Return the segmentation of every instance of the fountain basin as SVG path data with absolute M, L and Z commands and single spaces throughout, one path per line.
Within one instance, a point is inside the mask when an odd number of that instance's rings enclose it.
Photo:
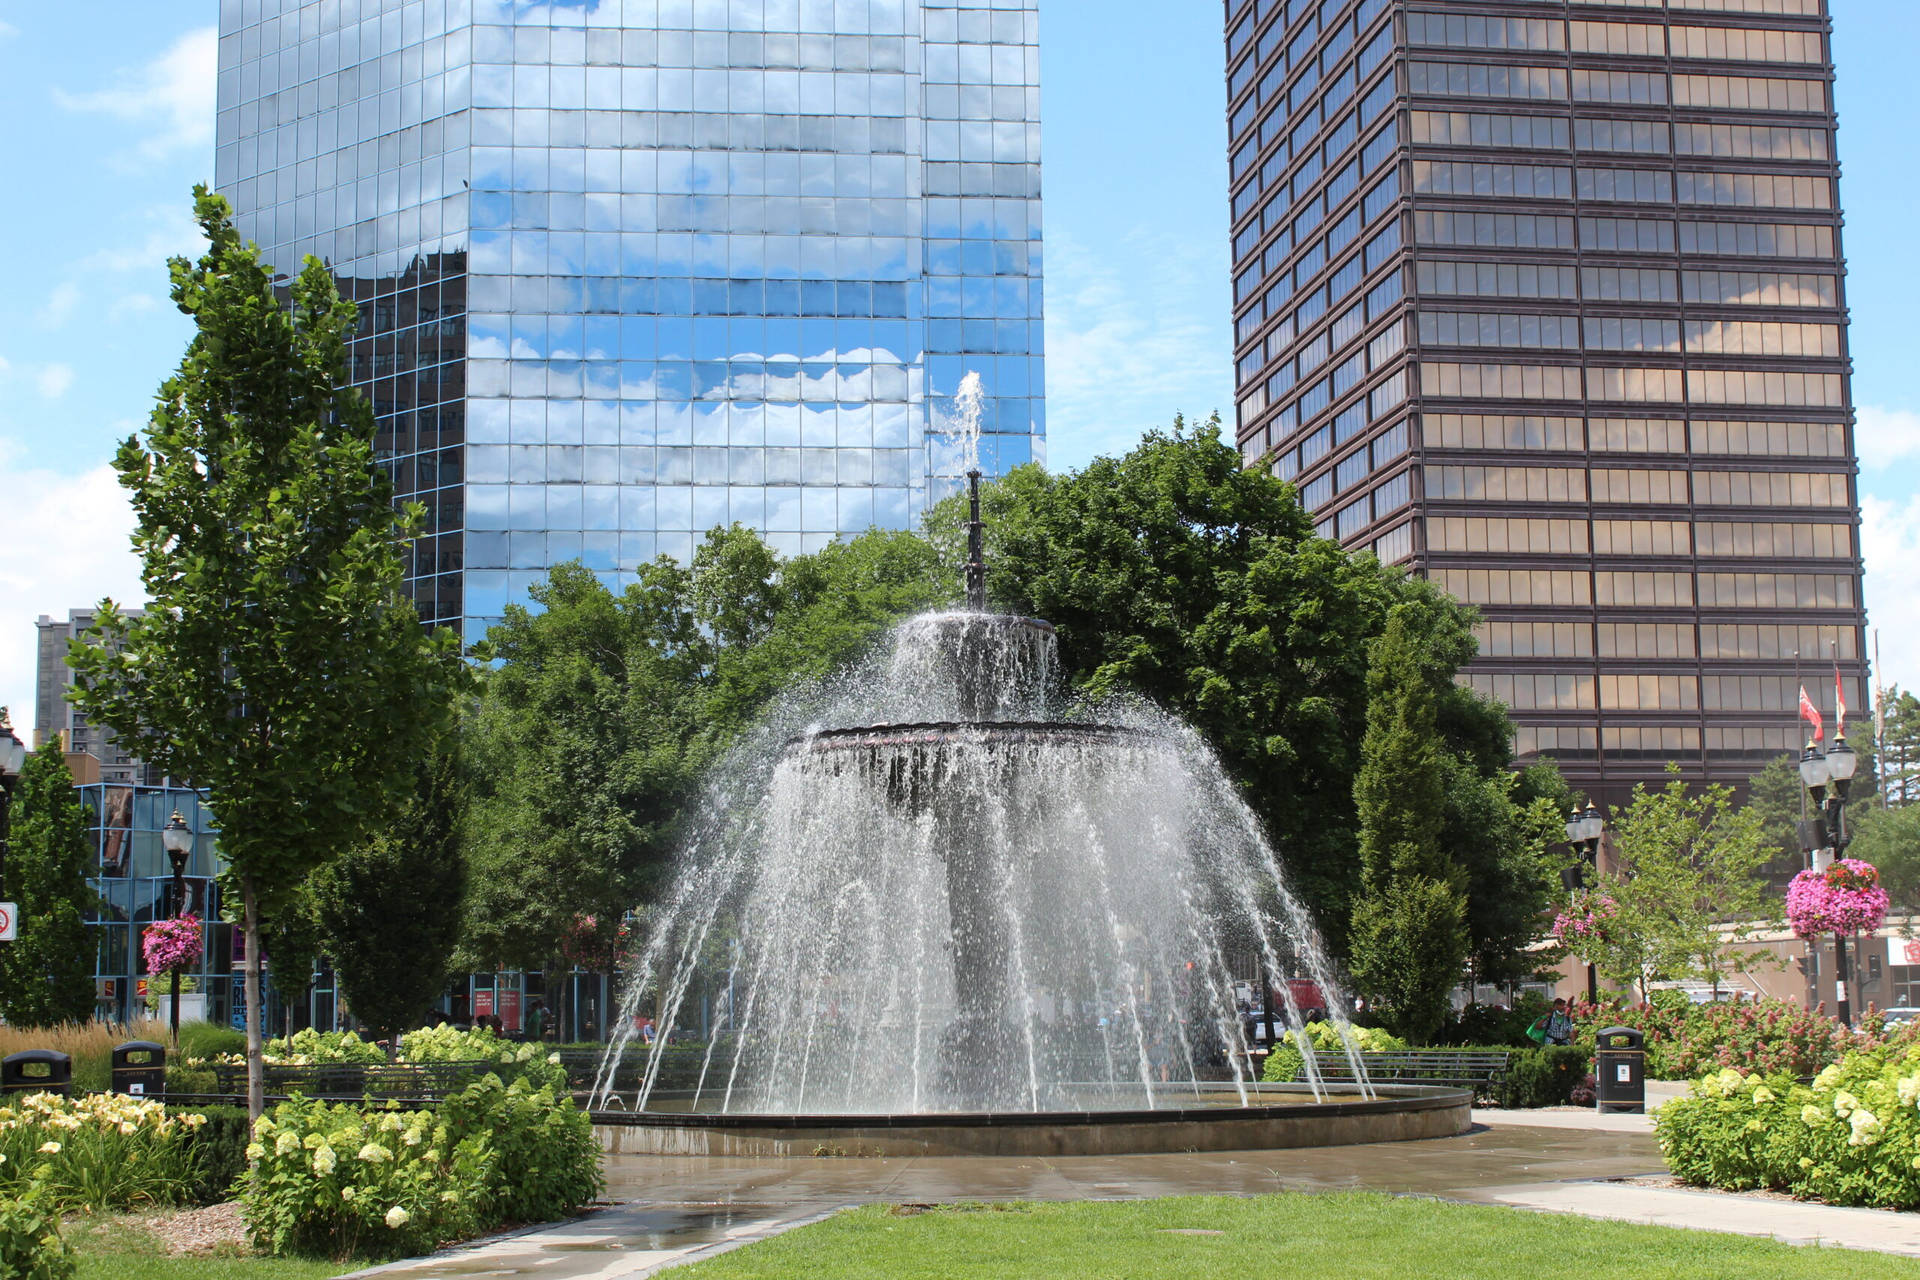
M 1243 1107 L 1232 1084 L 1201 1085 L 1206 1101 L 1154 1109 L 991 1112 L 927 1112 L 897 1115 L 755 1114 L 594 1111 L 592 1118 L 597 1139 L 609 1154 L 752 1157 L 881 1156 L 1053 1157 L 1269 1149 L 1345 1145 L 1456 1136 L 1470 1129 L 1472 1095 L 1468 1091 L 1421 1085 L 1375 1085 L 1375 1098 L 1336 1095 L 1318 1102 L 1305 1084 L 1266 1084 L 1248 1088 L 1259 1100 Z

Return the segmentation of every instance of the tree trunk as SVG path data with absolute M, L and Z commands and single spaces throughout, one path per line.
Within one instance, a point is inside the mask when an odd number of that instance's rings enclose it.
M 243 908 L 242 923 L 244 935 L 244 986 L 246 1010 L 247 1101 L 250 1120 L 257 1121 L 264 1109 L 264 1086 L 260 965 L 260 920 L 253 877 L 244 875 L 241 880 Z

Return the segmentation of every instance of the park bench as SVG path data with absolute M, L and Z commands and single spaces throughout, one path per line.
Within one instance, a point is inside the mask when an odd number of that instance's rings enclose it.
M 1420 1049 L 1416 1050 L 1369 1052 L 1360 1055 L 1368 1080 L 1376 1084 L 1426 1084 L 1472 1090 L 1477 1097 L 1492 1097 L 1506 1076 L 1511 1056 L 1509 1051 L 1487 1050 Z M 1320 1053 L 1315 1057 L 1321 1079 L 1329 1083 L 1353 1083 L 1353 1067 L 1344 1054 Z
M 364 1097 L 424 1099 L 439 1098 L 456 1091 L 498 1066 L 487 1061 L 455 1062 L 355 1064 L 266 1064 L 263 1070 L 266 1091 L 276 1094 L 297 1093 L 310 1098 L 355 1099 Z M 246 1083 L 245 1064 L 217 1064 L 212 1068 L 221 1093 L 244 1094 Z

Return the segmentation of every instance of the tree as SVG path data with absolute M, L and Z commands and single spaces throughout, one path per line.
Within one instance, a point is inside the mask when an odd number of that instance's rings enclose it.
M 1882 709 L 1885 741 L 1880 756 L 1887 806 L 1901 807 L 1920 799 L 1920 699 L 1895 685 L 1886 689 Z
M 312 876 L 272 914 L 262 916 L 261 935 L 269 982 L 281 998 L 286 1018 L 285 1033 L 290 1035 L 294 1029 L 295 1009 L 306 1001 L 320 957 L 322 944 L 321 927 L 316 915 Z
M 1432 1037 L 1447 1013 L 1451 988 L 1459 982 L 1469 950 L 1464 872 L 1442 847 L 1450 764 L 1439 732 L 1433 678 L 1422 662 L 1415 607 L 1404 603 L 1391 610 L 1383 633 L 1370 645 L 1367 725 L 1354 787 L 1359 828 L 1358 846 L 1364 895 L 1355 907 L 1352 930 L 1352 968 L 1356 984 L 1383 1020 L 1399 1034 L 1420 1042 Z
M 1779 914 L 1779 904 L 1769 895 L 1763 872 L 1770 852 L 1761 816 L 1750 807 L 1735 807 L 1731 789 L 1717 784 L 1694 790 L 1676 776 L 1658 791 L 1638 783 L 1627 806 L 1614 808 L 1610 828 L 1615 867 L 1600 879 L 1600 895 L 1614 899 L 1618 914 L 1607 941 L 1589 959 L 1612 981 L 1636 986 L 1644 997 L 1652 980 L 1697 977 L 1710 981 L 1716 990 L 1739 961 L 1733 946 Z
M 434 999 L 445 989 L 460 931 L 467 870 L 459 840 L 461 788 L 458 765 L 449 755 L 439 754 L 419 767 L 417 788 L 396 819 L 365 844 L 343 855 L 314 876 L 312 895 L 326 953 L 331 957 L 340 991 L 353 1013 L 391 1043 L 391 1052 L 398 1052 L 399 1035 L 421 1024 Z
M 420 525 L 419 507 L 398 511 L 372 450 L 372 412 L 345 381 L 346 340 L 357 324 L 357 308 L 339 298 L 327 268 L 311 257 L 282 295 L 254 247 L 240 238 L 225 199 L 196 187 L 196 217 L 210 247 L 198 261 L 172 260 L 172 298 L 198 329 L 177 372 L 163 384 L 145 438 L 128 438 L 114 463 L 136 513 L 135 546 L 150 604 L 136 620 L 103 601 L 96 632 L 71 646 L 68 659 L 80 677 L 73 699 L 92 720 L 111 728 L 152 765 L 205 791 L 218 821 L 245 942 L 249 1109 L 262 1108 L 260 959 L 262 921 L 283 909 L 309 875 L 377 827 L 412 780 L 415 762 L 442 733 L 462 672 L 452 632 L 426 633 L 401 591 L 403 550 Z
M 487 651 L 494 660 L 467 735 L 472 798 L 464 828 L 471 873 L 462 963 L 564 971 L 584 917 L 596 921 L 595 950 L 613 956 L 613 931 L 626 911 L 660 894 L 700 775 L 784 687 L 827 673 L 870 647 L 895 622 L 952 594 L 932 545 L 910 534 L 876 532 L 782 561 L 754 533 L 738 526 L 711 532 L 688 567 L 663 558 L 643 567 L 619 596 L 578 563 L 559 566 L 532 593 L 537 610 L 512 606 L 489 634 Z
M 87 813 L 75 795 L 59 739 L 51 738 L 26 759 L 9 807 L 4 891 L 18 904 L 17 940 L 0 945 L 0 1015 L 15 1026 L 47 1026 L 90 1019 L 95 1008 L 94 941 L 84 919 L 97 898 L 88 881 L 92 866 Z
M 1907 804 L 1885 810 L 1870 808 L 1861 814 L 1846 856 L 1871 863 L 1879 870 L 1882 884 L 1897 909 L 1909 912 L 1920 911 L 1920 805 Z
M 1512 728 L 1500 708 L 1452 679 L 1474 655 L 1473 614 L 1421 580 L 1316 535 L 1292 488 L 1262 470 L 1246 470 L 1215 420 L 1195 427 L 1177 419 L 1169 432 L 1150 432 L 1134 450 L 1062 476 L 1023 466 L 983 490 L 991 595 L 997 604 L 1056 624 L 1064 675 L 1078 691 L 1095 698 L 1123 689 L 1140 693 L 1190 722 L 1206 737 L 1282 854 L 1296 888 L 1335 954 L 1344 956 L 1360 886 L 1355 783 L 1367 718 L 1367 650 L 1396 604 L 1415 606 L 1405 619 L 1432 687 L 1440 754 L 1463 769 L 1461 786 L 1442 785 L 1445 830 L 1465 833 L 1484 811 L 1531 803 L 1533 796 L 1499 781 L 1511 765 Z M 1529 859 L 1475 830 L 1481 849 L 1468 861 L 1470 902 L 1494 908 L 1474 918 L 1488 956 L 1516 933 L 1494 904 L 1543 902 Z M 965 502 L 952 498 L 930 513 L 928 527 L 950 575 L 959 573 Z M 1472 797 L 1467 777 L 1495 790 Z M 1521 891 L 1507 878 L 1518 870 L 1528 879 Z

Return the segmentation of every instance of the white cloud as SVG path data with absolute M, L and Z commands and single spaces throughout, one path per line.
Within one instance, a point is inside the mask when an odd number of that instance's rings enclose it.
M 69 608 L 89 606 L 108 596 L 129 607 L 145 601 L 129 539 L 134 524 L 131 507 L 111 468 L 104 465 L 77 476 L 18 466 L 11 442 L 0 440 L 0 490 L 9 502 L 9 526 L 17 536 L 0 539 L 0 703 L 11 707 L 15 725 L 25 733 L 32 725 L 37 661 L 37 638 L 33 623 L 40 613 L 63 617 Z
M 99 250 L 82 259 L 79 265 L 83 271 L 118 272 L 150 270 L 164 274 L 167 260 L 175 256 L 195 257 L 205 251 L 206 242 L 190 210 L 183 205 L 170 205 L 148 208 L 143 215 L 148 230 L 142 238 L 113 247 Z
M 68 110 L 101 112 L 151 130 L 133 149 L 139 159 L 154 160 L 178 150 L 204 148 L 212 143 L 216 103 L 217 29 L 208 26 L 186 33 L 154 60 L 138 70 L 121 73 L 116 84 L 92 92 L 72 93 L 55 89 L 55 100 Z
M 114 301 L 108 309 L 109 320 L 118 321 L 134 316 L 146 314 L 157 310 L 160 305 L 159 300 L 150 294 L 136 293 L 122 296 Z
M 1198 421 L 1217 409 L 1230 423 L 1233 404 L 1224 246 L 1138 232 L 1121 240 L 1122 258 L 1093 254 L 1066 236 L 1051 236 L 1047 246 L 1046 387 L 1050 465 L 1064 471 L 1097 455 L 1129 448 L 1145 429 L 1167 426 L 1176 410 Z M 1131 417 L 1116 417 L 1120 406 L 1130 406 Z
M 49 400 L 61 398 L 72 386 L 74 379 L 74 371 L 71 366 L 56 362 L 42 366 L 36 375 L 36 387 L 42 397 Z
M 81 292 L 78 285 L 71 281 L 65 281 L 54 288 L 39 315 L 41 326 L 55 328 L 64 325 L 77 308 L 81 300 Z
M 1920 690 L 1920 494 L 1896 501 L 1865 493 L 1861 499 L 1861 546 L 1865 567 L 1864 587 L 1869 616 L 1870 642 L 1876 632 L 1880 647 L 1881 666 L 1875 674 L 1879 683 Z
M 0 21 L 0 39 L 4 39 L 9 38 L 18 34 L 18 28 L 4 21 Z
M 1860 405 L 1857 411 L 1856 441 L 1862 467 L 1869 471 L 1909 458 L 1920 456 L 1920 412 L 1872 405 Z

